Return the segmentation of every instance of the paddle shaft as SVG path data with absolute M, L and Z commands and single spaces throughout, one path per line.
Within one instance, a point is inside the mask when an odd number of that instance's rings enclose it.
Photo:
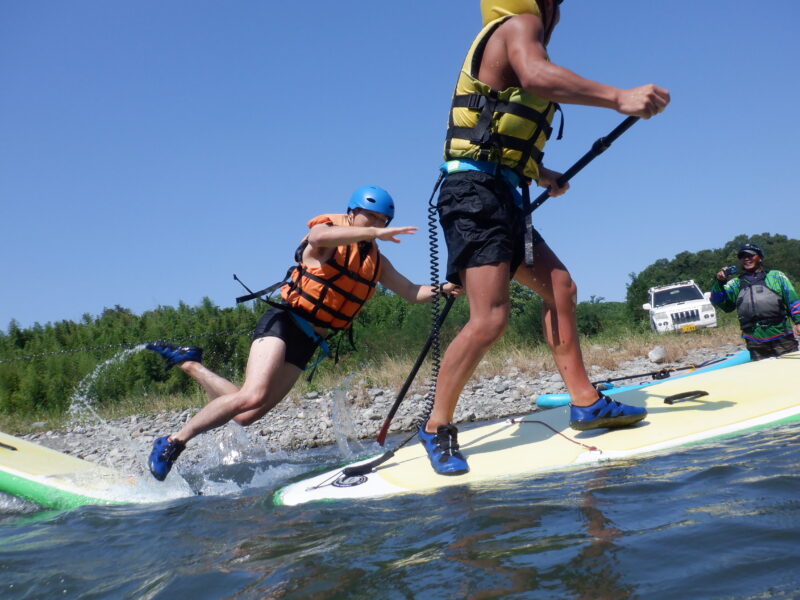
M 444 321 L 452 306 L 455 300 L 455 296 L 449 296 L 443 308 L 436 325 L 431 331 L 411 370 L 386 418 L 376 439 L 377 443 L 383 447 L 391 422 L 406 394 L 429 350 L 439 329 Z
M 585 154 L 562 175 L 557 181 L 558 187 L 562 187 L 594 159 L 610 147 L 613 142 L 639 120 L 639 117 L 630 116 L 625 119 L 613 130 L 607 135 L 596 140 L 589 151 Z M 530 205 L 527 212 L 532 212 L 541 206 L 549 197 L 549 188 L 537 197 Z
M 643 377 L 651 377 L 656 380 L 660 380 L 668 378 L 670 373 L 686 370 L 695 370 L 721 362 L 728 357 L 721 357 L 719 358 L 711 359 L 695 365 L 694 364 L 681 367 L 667 368 L 650 372 L 605 379 L 598 381 L 592 382 L 592 386 L 604 383 L 608 383 Z

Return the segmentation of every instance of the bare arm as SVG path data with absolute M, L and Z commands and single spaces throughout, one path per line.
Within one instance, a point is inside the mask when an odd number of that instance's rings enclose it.
M 594 106 L 613 109 L 621 113 L 647 119 L 663 111 L 670 100 L 669 91 L 651 84 L 626 90 L 586 79 L 569 70 L 549 62 L 543 42 L 544 28 L 542 20 L 530 13 L 512 18 L 500 28 L 498 42 L 503 43 L 509 64 L 521 87 L 526 90 L 549 100 L 561 103 Z M 487 66 L 491 73 L 491 65 L 483 64 L 480 72 Z
M 380 283 L 406 300 L 412 303 L 421 303 L 430 302 L 434 296 L 434 290 L 433 286 L 415 284 L 399 273 L 385 256 L 382 256 L 382 271 L 380 279 Z M 462 293 L 462 288 L 453 284 L 448 282 L 441 286 L 442 292 L 448 295 L 458 296 Z
M 377 239 L 399 243 L 398 235 L 411 234 L 416 231 L 418 227 L 387 227 L 332 226 L 321 224 L 312 228 L 308 235 L 307 242 L 313 248 L 327 248 L 365 241 L 371 241 Z

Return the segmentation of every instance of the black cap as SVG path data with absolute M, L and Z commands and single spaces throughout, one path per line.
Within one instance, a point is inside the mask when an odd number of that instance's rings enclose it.
M 737 257 L 740 258 L 745 254 L 751 254 L 760 256 L 763 260 L 764 256 L 764 253 L 761 247 L 755 244 L 751 243 L 746 243 L 740 247 L 738 252 Z

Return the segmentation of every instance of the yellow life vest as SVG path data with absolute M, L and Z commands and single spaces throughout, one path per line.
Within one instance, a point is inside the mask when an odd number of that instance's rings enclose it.
M 302 255 L 307 243 L 307 235 L 296 252 L 297 265 L 291 271 L 291 280 L 281 288 L 281 296 L 285 303 L 315 325 L 333 329 L 347 329 L 366 301 L 373 295 L 381 273 L 380 254 L 374 242 L 361 242 L 336 247 L 331 258 L 320 266 L 309 266 L 302 263 Z M 330 224 L 336 226 L 345 226 L 349 224 L 348 215 L 327 214 L 316 217 L 308 222 L 309 229 L 319 224 Z
M 551 124 L 556 111 L 561 109 L 558 104 L 539 97 L 518 87 L 510 87 L 498 92 L 477 78 L 486 43 L 497 28 L 514 15 L 509 15 L 491 22 L 478 34 L 470 48 L 459 75 L 452 101 L 444 152 L 445 160 L 464 159 L 493 162 L 508 167 L 522 177 L 538 181 L 544 146 L 552 132 Z

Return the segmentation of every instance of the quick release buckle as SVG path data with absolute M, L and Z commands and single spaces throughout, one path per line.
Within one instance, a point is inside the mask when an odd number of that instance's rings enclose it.
M 487 96 L 480 94 L 470 94 L 467 98 L 466 108 L 474 110 L 482 110 L 486 106 Z

